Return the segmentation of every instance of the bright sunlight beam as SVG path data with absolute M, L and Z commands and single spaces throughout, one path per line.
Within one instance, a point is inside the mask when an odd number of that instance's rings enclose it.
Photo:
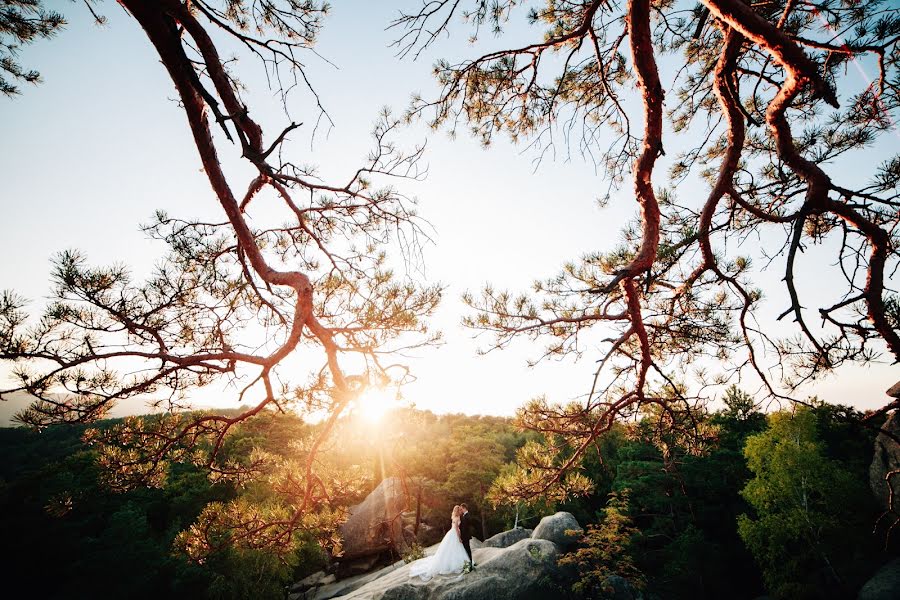
M 375 387 L 370 387 L 360 395 L 356 401 L 356 409 L 363 418 L 370 423 L 374 424 L 380 421 L 386 413 L 395 408 L 397 404 L 396 395 L 391 389 Z

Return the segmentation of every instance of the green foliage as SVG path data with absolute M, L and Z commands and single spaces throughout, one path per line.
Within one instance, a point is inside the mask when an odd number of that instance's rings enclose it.
M 748 598 L 763 592 L 761 577 L 737 533 L 736 517 L 748 508 L 739 492 L 750 476 L 742 452 L 745 438 L 764 429 L 767 422 L 748 395 L 733 387 L 725 394 L 725 410 L 711 414 L 704 411 L 646 411 L 639 423 L 617 424 L 596 439 L 592 449 L 578 462 L 578 471 L 590 484 L 590 493 L 555 502 L 539 496 L 534 504 L 541 516 L 557 510 L 570 511 L 590 532 L 592 524 L 603 524 L 610 509 L 606 502 L 628 492 L 627 516 L 634 529 L 628 543 L 633 566 L 643 575 L 648 592 L 674 598 L 710 598 L 735 597 L 734 580 L 741 581 Z M 522 476 L 523 468 L 506 467 L 490 493 L 503 500 L 499 492 Z M 592 566 L 588 558 L 575 568 L 581 580 L 597 579 L 602 562 Z M 560 440 L 549 443 L 539 438 L 531 443 L 538 446 L 560 444 Z M 519 453 L 520 459 L 531 460 L 527 444 Z M 557 446 L 565 456 L 565 446 Z
M 53 581 L 46 581 L 41 591 L 47 598 L 69 597 L 233 599 L 284 598 L 284 586 L 326 566 L 326 547 L 333 544 L 331 527 L 344 506 L 360 501 L 375 482 L 362 476 L 366 488 L 342 488 L 331 508 L 333 519 L 304 520 L 290 538 L 289 551 L 261 550 L 231 543 L 228 524 L 257 516 L 262 521 L 291 514 L 274 487 L 285 489 L 292 483 L 283 474 L 302 468 L 292 461 L 292 454 L 315 429 L 293 415 L 264 411 L 255 419 L 239 425 L 222 446 L 221 464 L 252 464 L 258 457 L 264 476 L 247 481 L 213 475 L 189 462 L 170 462 L 165 476 L 156 487 L 134 486 L 112 493 L 108 478 L 99 466 L 97 448 L 84 443 L 95 438 L 82 425 L 50 426 L 39 433 L 21 428 L 0 430 L 0 446 L 8 459 L 0 465 L 0 524 L 17 544 L 9 569 L 37 581 L 45 564 L 57 565 Z M 512 427 L 509 419 L 455 415 L 439 416 L 411 409 L 391 419 L 390 430 L 374 436 L 370 427 L 346 418 L 340 422 L 337 435 L 347 443 L 329 446 L 321 459 L 346 475 L 367 468 L 377 459 L 385 476 L 400 476 L 425 489 L 422 516 L 439 528 L 448 527 L 451 505 L 466 501 L 476 521 L 484 523 L 488 536 L 506 528 L 506 512 L 494 512 L 485 500 L 485 490 L 526 438 Z M 218 552 L 192 557 L 191 544 L 201 534 L 222 545 Z M 92 428 L 103 431 L 123 423 L 122 419 L 97 422 Z M 420 558 L 424 549 L 414 543 L 406 559 Z
M 24 429 L 0 429 L 0 446 L 7 458 L 0 466 L 0 526 L 14 546 L 5 568 L 26 580 L 41 581 L 41 597 L 55 598 L 284 598 L 284 585 L 320 568 L 324 563 L 317 539 L 309 535 L 299 541 L 297 551 L 282 557 L 267 551 L 249 551 L 227 548 L 203 564 L 190 563 L 184 554 L 173 552 L 173 542 L 179 532 L 190 526 L 211 502 L 226 503 L 240 497 L 243 491 L 227 483 L 212 483 L 203 471 L 190 464 L 172 463 L 164 485 L 113 494 L 102 482 L 95 449 L 87 449 L 82 441 L 84 426 L 55 426 L 38 433 Z M 53 565 L 54 577 L 45 577 L 46 565 Z M 101 422 L 98 427 L 108 427 L 114 422 Z
M 407 564 L 423 558 L 425 555 L 423 547 L 417 542 L 410 545 L 408 550 L 403 554 L 402 559 Z
M 867 490 L 859 475 L 834 458 L 830 458 L 820 432 L 819 422 L 828 418 L 828 412 L 801 408 L 793 412 L 780 412 L 769 415 L 769 430 L 748 438 L 744 453 L 754 475 L 741 492 L 754 509 L 755 515 L 741 515 L 738 522 L 739 533 L 761 568 L 770 592 L 778 598 L 814 598 L 841 597 L 849 593 L 853 563 L 866 546 L 865 519 L 870 513 Z
M 696 414 L 708 435 L 699 451 L 696 436 L 659 434 L 659 414 L 648 412 L 640 423 L 618 424 L 598 439 L 596 449 L 580 462 L 580 473 L 593 484 L 593 493 L 559 502 L 543 499 L 533 503 L 489 505 L 484 491 L 490 482 L 517 475 L 518 469 L 511 461 L 534 437 L 517 432 L 508 419 L 401 411 L 377 434 L 348 418 L 339 424 L 339 435 L 348 441 L 327 451 L 338 470 L 369 469 L 377 455 L 385 477 L 405 477 L 412 490 L 422 488 L 421 517 L 440 529 L 448 527 L 450 506 L 466 501 L 477 523 L 484 517 L 487 536 L 511 527 L 518 510 L 520 523 L 531 528 L 540 516 L 559 510 L 571 511 L 586 528 L 581 544 L 562 559 L 562 576 L 544 583 L 552 597 L 600 598 L 604 579 L 616 574 L 643 588 L 646 595 L 667 598 L 751 598 L 766 592 L 780 597 L 834 597 L 856 588 L 881 558 L 868 532 L 876 514 L 864 482 L 873 437 L 847 424 L 848 408 L 820 406 L 793 416 L 780 412 L 767 421 L 747 395 L 734 388 L 727 393 L 723 411 Z M 281 510 L 270 487 L 285 481 L 265 477 L 246 485 L 226 480 L 212 481 L 192 463 L 171 463 L 164 485 L 112 494 L 100 484 L 95 452 L 80 441 L 84 427 L 50 427 L 39 434 L 21 429 L 0 430 L 0 444 L 9 459 L 0 468 L 0 523 L 18 545 L 9 567 L 31 579 L 40 577 L 40 564 L 60 564 L 55 580 L 47 583 L 47 597 L 78 596 L 148 598 L 282 598 L 284 585 L 324 567 L 326 560 L 316 523 L 292 540 L 294 551 L 282 554 L 227 545 L 199 564 L 172 550 L 179 533 L 238 510 L 242 514 Z M 311 429 L 297 418 L 272 413 L 239 427 L 224 449 L 229 460 L 244 461 L 260 452 L 283 458 Z M 793 500 L 799 476 L 814 476 L 805 483 L 809 491 L 806 509 Z M 358 502 L 376 482 L 366 478 L 367 486 L 344 497 L 346 503 Z M 843 582 L 827 587 L 826 556 Z M 404 561 L 421 557 L 421 544 L 412 543 Z M 819 529 L 819 539 L 808 535 L 807 518 Z
M 455 414 L 437 416 L 429 412 L 402 410 L 390 415 L 389 433 L 379 433 L 380 438 L 374 440 L 368 435 L 349 436 L 353 441 L 345 449 L 349 465 L 361 456 L 372 456 L 382 476 L 398 476 L 408 478 L 421 488 L 424 499 L 420 507 L 422 519 L 443 528 L 449 526 L 449 514 L 454 504 L 464 502 L 468 505 L 473 521 L 481 525 L 481 531 L 472 531 L 478 537 L 487 537 L 512 526 L 515 518 L 515 508 L 508 506 L 497 507 L 488 501 L 488 493 L 497 477 L 511 469 L 509 465 L 529 436 L 517 431 L 508 418 L 467 416 Z
M 885 313 L 893 329 L 900 329 L 900 295 L 896 294 L 887 294 L 885 300 Z M 899 166 L 900 164 L 900 159 L 895 160 Z
M 639 589 L 643 589 L 646 583 L 643 573 L 639 570 L 634 555 L 635 549 L 634 538 L 640 534 L 628 514 L 629 508 L 629 491 L 612 494 L 599 524 L 587 526 L 579 548 L 562 556 L 559 561 L 560 566 L 573 565 L 578 569 L 579 578 L 571 588 L 578 598 L 599 598 L 605 593 L 603 582 L 612 575 L 618 575 L 627 579 Z
M 9 97 L 19 94 L 20 90 L 16 87 L 15 82 L 36 83 L 40 82 L 40 74 L 34 70 L 24 70 L 16 59 L 23 45 L 29 44 L 40 38 L 50 38 L 66 24 L 62 15 L 55 11 L 44 9 L 42 0 L 0 0 L 0 93 Z M 7 80 L 6 77 L 11 77 L 12 81 Z
M 504 522 L 503 530 L 518 526 L 531 526 L 530 523 L 535 523 L 543 516 L 555 512 L 558 504 L 549 498 L 537 497 L 525 502 L 509 494 L 510 487 L 521 475 L 521 468 L 514 462 L 509 462 L 503 466 L 488 492 L 487 498 L 498 515 L 502 515 Z
M 747 436 L 762 431 L 766 426 L 765 415 L 757 409 L 751 396 L 736 386 L 730 386 L 723 397 L 726 409 L 711 416 L 711 423 L 719 428 L 719 449 L 737 451 L 741 453 Z
M 473 514 L 478 513 L 482 523 L 481 537 L 485 539 L 488 535 L 486 512 L 491 508 L 486 497 L 493 480 L 498 476 L 503 465 L 503 446 L 492 437 L 490 428 L 483 426 L 456 427 L 451 436 L 446 462 L 448 471 L 443 487 L 445 494 L 452 498 L 470 499 L 467 503 Z
M 494 482 L 490 494 L 492 503 L 510 505 L 544 503 L 556 504 L 574 498 L 590 495 L 594 488 L 593 482 L 576 468 L 584 454 L 578 448 L 583 445 L 585 431 L 591 431 L 594 427 L 595 415 L 583 415 L 581 405 L 575 402 L 559 407 L 550 405 L 544 396 L 532 400 L 517 411 L 516 421 L 519 427 L 531 431 L 533 435 L 516 453 L 516 468 L 506 472 Z
M 297 557 L 293 554 L 283 558 L 273 553 L 262 550 L 230 549 L 214 557 L 213 574 L 207 592 L 207 597 L 216 600 L 240 600 L 248 598 L 271 600 L 283 600 L 285 586 L 291 582 L 297 562 Z
M 813 409 L 799 412 L 803 428 L 789 436 L 797 424 L 780 412 L 767 419 L 752 396 L 733 385 L 724 392 L 722 410 L 645 411 L 639 422 L 617 424 L 596 439 L 592 448 L 577 464 L 578 472 L 592 484 L 591 493 L 558 501 L 544 496 L 531 505 L 520 503 L 518 507 L 544 514 L 558 510 L 571 511 L 586 528 L 582 546 L 561 561 L 575 572 L 575 585 L 552 582 L 554 596 L 600 597 L 603 579 L 617 574 L 644 587 L 646 596 L 698 599 L 751 598 L 768 593 L 783 597 L 844 597 L 857 588 L 884 556 L 869 532 L 878 514 L 868 491 L 866 480 L 874 435 L 854 424 L 862 415 L 846 407 L 824 405 L 811 398 Z M 538 437 L 525 444 L 516 455 L 521 465 L 506 465 L 495 482 L 490 497 L 503 501 L 502 491 L 536 463 L 533 458 L 548 448 L 565 457 L 564 439 Z M 808 516 L 798 512 L 787 503 L 802 477 L 816 476 L 816 486 L 809 487 Z M 818 529 L 821 539 L 814 545 L 802 537 L 807 516 Z M 822 556 L 827 556 L 841 581 L 827 581 Z M 802 441 L 800 454 L 791 449 L 794 437 Z M 748 534 L 756 521 L 760 523 L 752 538 Z M 770 446 L 779 452 L 762 451 Z

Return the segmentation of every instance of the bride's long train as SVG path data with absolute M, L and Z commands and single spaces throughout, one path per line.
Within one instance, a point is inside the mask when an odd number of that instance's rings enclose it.
M 462 574 L 465 565 L 469 562 L 469 558 L 455 530 L 451 528 L 445 535 L 436 553 L 432 556 L 423 558 L 413 563 L 409 574 L 410 578 L 417 577 L 426 581 L 438 575 Z

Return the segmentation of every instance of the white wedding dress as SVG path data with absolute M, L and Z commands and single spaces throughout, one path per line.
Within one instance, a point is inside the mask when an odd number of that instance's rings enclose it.
M 412 563 L 409 575 L 411 577 L 418 577 L 424 580 L 429 580 L 437 575 L 459 574 L 463 571 L 465 564 L 469 562 L 469 558 L 461 541 L 458 532 L 459 520 L 454 518 L 452 526 L 445 535 L 434 555 L 420 559 Z

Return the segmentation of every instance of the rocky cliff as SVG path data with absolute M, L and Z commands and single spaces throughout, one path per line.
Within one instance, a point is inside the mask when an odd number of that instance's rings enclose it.
M 552 597 L 551 588 L 554 582 L 563 580 L 567 576 L 557 564 L 557 557 L 580 535 L 581 527 L 570 513 L 559 512 L 544 518 L 529 536 L 527 530 L 513 530 L 499 534 L 486 541 L 492 545 L 473 543 L 473 556 L 476 567 L 474 572 L 435 578 L 425 582 L 409 576 L 411 565 L 400 561 L 376 572 L 335 582 L 331 579 L 324 585 L 316 585 L 307 589 L 297 586 L 290 596 L 290 600 L 326 600 L 333 598 L 360 600 L 524 600 Z M 437 549 L 436 545 L 429 548 L 425 555 L 431 555 Z

